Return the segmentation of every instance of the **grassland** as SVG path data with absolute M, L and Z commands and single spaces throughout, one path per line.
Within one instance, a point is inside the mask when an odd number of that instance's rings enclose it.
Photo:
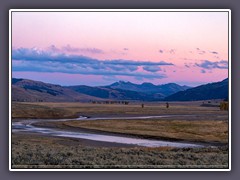
M 46 137 L 35 134 L 12 134 L 12 166 L 15 168 L 107 168 L 111 167 L 118 168 L 228 168 L 228 111 L 222 111 L 217 107 L 201 107 L 202 102 L 170 103 L 170 107 L 166 108 L 166 103 L 146 103 L 143 109 L 140 103 L 130 103 L 129 105 L 111 104 L 70 103 L 40 103 L 12 103 L 12 115 L 13 121 L 19 121 L 19 119 L 37 118 L 43 120 L 39 125 L 71 130 L 76 131 L 79 129 L 84 129 L 92 131 L 113 133 L 148 138 L 177 140 L 212 143 L 215 142 L 226 145 L 220 147 L 195 148 L 185 148 L 181 149 L 165 147 L 166 148 L 151 148 L 135 147 L 120 145 L 96 142 L 78 139 L 54 137 Z M 80 121 L 56 122 L 50 124 L 43 121 L 46 119 L 71 118 L 80 116 L 99 117 L 106 117 L 117 116 L 122 117 L 126 116 L 157 115 L 171 115 L 197 115 L 195 116 L 184 116 L 168 117 L 159 119 L 135 120 L 120 119 L 116 120 Z
M 160 119 L 148 120 L 112 120 L 90 121 L 78 121 L 58 122 L 58 124 L 62 124 L 62 126 L 85 128 L 88 129 L 97 130 L 107 132 L 112 132 L 122 134 L 135 135 L 139 137 L 148 138 L 160 139 L 173 140 L 180 140 L 200 142 L 212 142 L 227 143 L 228 139 L 228 121 L 218 121 L 204 120 L 200 121 L 178 120 L 170 120 L 165 118 L 164 120 Z
M 117 104 L 102 104 L 80 103 L 59 103 L 41 102 L 33 103 L 25 102 L 21 103 L 13 102 L 12 105 L 12 118 L 36 118 L 40 119 L 59 118 L 67 118 L 77 117 L 80 115 L 88 116 L 92 117 L 97 116 L 115 116 L 146 115 L 165 115 L 173 114 L 182 115 L 180 114 L 188 115 L 186 114 L 193 115 L 191 114 L 200 115 L 211 115 L 217 117 L 223 116 L 228 119 L 226 111 L 220 111 L 220 108 L 216 107 L 203 107 L 199 106 L 204 102 L 200 101 L 198 102 L 175 102 L 169 103 L 170 107 L 166 109 L 166 105 L 164 102 L 158 103 L 145 103 L 144 108 L 140 107 L 142 103 L 135 103 L 131 101 L 129 105 Z M 216 102 L 214 101 L 210 104 L 215 104 Z
M 47 137 L 31 135 L 31 136 L 30 136 L 20 134 L 12 136 L 12 168 L 81 168 L 156 168 L 228 168 L 228 148 L 224 147 L 192 149 L 190 148 L 171 148 L 167 147 L 155 148 L 133 147 L 112 147 L 110 144 L 109 147 L 99 147 L 88 145 L 86 146 L 83 140 Z

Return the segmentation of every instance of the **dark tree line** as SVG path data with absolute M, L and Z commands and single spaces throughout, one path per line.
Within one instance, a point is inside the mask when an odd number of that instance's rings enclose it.
M 123 104 L 128 105 L 129 103 L 129 101 L 91 101 L 92 104 Z

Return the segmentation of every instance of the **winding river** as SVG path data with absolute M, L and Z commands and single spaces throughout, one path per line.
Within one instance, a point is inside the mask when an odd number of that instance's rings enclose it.
M 147 119 L 160 118 L 164 117 L 177 116 L 175 115 L 169 115 L 167 116 L 151 116 L 129 117 L 99 117 L 91 118 L 80 116 L 79 118 L 75 119 L 66 119 L 50 120 L 52 119 L 46 120 L 35 119 L 31 120 L 23 120 L 16 122 L 12 122 L 12 133 L 25 132 L 37 133 L 39 134 L 60 137 L 66 137 L 84 139 L 98 141 L 116 143 L 128 144 L 140 146 L 151 147 L 159 147 L 168 146 L 182 148 L 190 147 L 191 148 L 198 147 L 196 148 L 202 147 L 204 146 L 196 143 L 174 142 L 170 141 L 154 140 L 137 138 L 127 137 L 123 137 L 119 135 L 106 135 L 94 133 L 84 132 L 80 130 L 77 132 L 72 132 L 68 130 L 63 130 L 55 128 L 52 128 L 38 127 L 33 124 L 39 122 L 44 122 L 48 121 L 49 122 L 79 120 L 79 121 L 84 120 L 93 120 L 112 119 L 110 120 L 117 119 Z

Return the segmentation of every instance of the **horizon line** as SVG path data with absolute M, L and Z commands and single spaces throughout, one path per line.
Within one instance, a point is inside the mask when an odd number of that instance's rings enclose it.
M 149 82 L 145 81 L 139 84 L 138 83 L 134 83 L 130 81 L 126 81 L 122 80 L 115 81 L 109 84 L 103 85 L 98 85 L 98 86 L 82 84 L 69 85 L 65 85 L 57 83 L 47 82 L 40 80 L 35 80 L 27 78 L 21 78 L 15 77 L 11 77 L 11 79 L 20 79 L 34 81 L 45 83 L 47 84 L 58 85 L 65 87 L 68 86 L 79 86 L 83 85 L 84 86 L 95 87 L 108 86 L 118 82 L 131 83 L 137 85 L 141 85 L 145 83 L 148 83 L 153 85 L 156 86 L 164 85 L 169 84 L 176 84 L 180 86 L 185 86 L 193 88 L 196 87 L 207 84 L 212 83 L 220 82 L 225 80 L 229 78 L 230 77 L 227 77 L 223 79 L 218 81 L 206 82 L 203 83 L 195 86 L 183 85 L 181 85 L 176 82 L 171 82 L 160 84 L 156 84 Z M 12 85 L 12 80 L 11 83 Z

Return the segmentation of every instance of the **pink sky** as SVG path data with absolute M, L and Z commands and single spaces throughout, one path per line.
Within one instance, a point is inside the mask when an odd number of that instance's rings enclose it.
M 13 50 L 23 49 L 36 52 L 47 53 L 53 56 L 62 54 L 67 55 L 85 56 L 99 61 L 112 60 L 121 60 L 145 62 L 158 62 L 163 61 L 174 65 L 151 65 L 147 67 L 143 65 L 138 65 L 135 70 L 126 70 L 126 73 L 122 75 L 113 72 L 116 68 L 120 68 L 120 65 L 111 65 L 111 70 L 112 74 L 107 75 L 108 68 L 101 69 L 101 74 L 97 73 L 90 67 L 85 68 L 94 74 L 84 74 L 80 69 L 71 74 L 70 64 L 72 63 L 71 67 L 79 67 L 79 64 L 75 66 L 74 62 L 68 62 L 67 70 L 62 71 L 62 66 L 66 66 L 66 63 L 47 62 L 53 65 L 50 72 L 49 67 L 40 72 L 40 68 L 44 69 L 47 63 L 41 64 L 43 61 L 33 59 L 26 61 L 27 54 L 22 55 L 17 54 L 15 60 L 13 57 L 13 76 L 39 80 L 66 85 L 71 84 L 77 84 L 98 85 L 111 83 L 117 80 L 131 81 L 136 83 L 151 82 L 155 84 L 159 84 L 173 82 L 195 86 L 202 83 L 218 81 L 225 79 L 228 75 L 228 70 L 225 65 L 228 60 L 228 12 L 12 12 L 12 44 Z M 164 75 L 164 78 L 144 78 L 143 73 Z M 55 78 L 46 79 L 50 73 L 59 75 Z M 33 62 L 34 69 L 30 69 Z M 137 77 L 140 72 L 142 77 Z M 153 70 L 157 67 L 160 70 Z M 145 69 L 150 67 L 150 71 Z M 75 81 L 71 80 L 74 76 Z

